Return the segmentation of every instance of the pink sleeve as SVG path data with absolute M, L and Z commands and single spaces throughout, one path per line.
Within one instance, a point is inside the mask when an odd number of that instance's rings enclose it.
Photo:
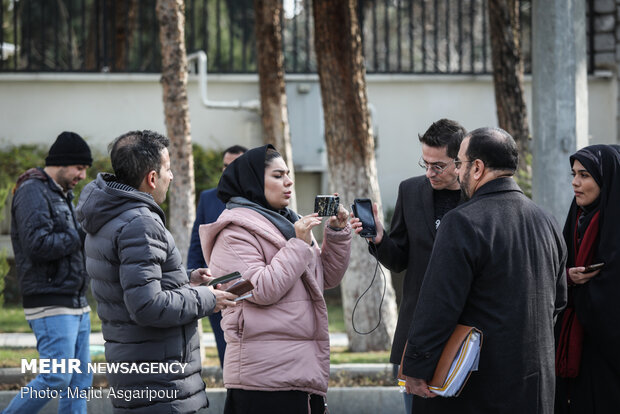
M 272 245 L 262 245 L 247 229 L 234 225 L 230 225 L 219 234 L 214 246 L 210 261 L 211 269 L 223 274 L 239 271 L 245 279 L 249 280 L 254 284 L 253 297 L 247 300 L 262 305 L 268 305 L 278 302 L 292 287 L 300 279 L 313 257 L 311 247 L 302 240 L 295 238 L 286 241 L 284 245 L 278 249 Z M 265 258 L 267 249 L 273 249 L 271 262 L 267 264 Z
M 323 266 L 325 288 L 329 289 L 337 286 L 341 281 L 348 267 L 350 258 L 351 249 L 352 231 L 349 223 L 345 228 L 339 231 L 331 229 L 327 225 L 325 228 L 324 238 L 321 253 L 321 258 Z

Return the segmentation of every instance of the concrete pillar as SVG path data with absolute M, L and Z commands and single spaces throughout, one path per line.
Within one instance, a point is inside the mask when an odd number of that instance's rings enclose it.
M 588 145 L 588 107 L 586 43 L 586 16 L 584 0 L 534 0 L 532 12 L 532 111 L 533 133 L 533 200 L 557 218 L 559 223 L 563 225 L 573 194 L 571 184 L 569 157 L 576 149 Z

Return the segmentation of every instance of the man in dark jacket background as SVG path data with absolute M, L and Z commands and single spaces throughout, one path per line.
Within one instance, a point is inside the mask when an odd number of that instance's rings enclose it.
M 377 225 L 377 235 L 369 247 L 370 253 L 376 256 L 381 263 L 394 272 L 407 271 L 403 281 L 402 298 L 389 361 L 396 365 L 400 363 L 418 298 L 424 275 L 431 253 L 437 230 L 444 215 L 460 203 L 461 193 L 454 162 L 466 131 L 458 122 L 447 119 L 440 119 L 432 124 L 419 139 L 422 146 L 422 156 L 419 162 L 420 167 L 425 168 L 425 175 L 410 178 L 400 183 L 396 204 L 389 234 L 385 233 L 382 224 L 378 219 L 376 203 L 374 207 L 375 221 Z M 405 412 L 411 413 L 412 395 L 404 393 Z M 358 234 L 361 230 L 359 220 L 353 219 L 352 224 Z
M 186 272 L 172 236 L 165 226 L 165 215 L 159 206 L 165 199 L 172 175 L 168 150 L 169 139 L 151 131 L 131 131 L 117 138 L 111 145 L 111 161 L 115 175 L 101 174 L 82 191 L 78 207 L 78 218 L 87 233 L 85 248 L 87 268 L 102 325 L 107 364 L 125 363 L 129 366 L 147 366 L 142 372 L 107 373 L 110 389 L 110 397 L 117 413 L 194 413 L 208 404 L 202 379 L 197 320 L 234 303 L 234 294 L 200 285 L 210 279 L 208 269 L 202 269 Z
M 62 368 L 52 369 L 52 373 L 41 373 L 25 387 L 28 392 L 18 394 L 2 413 L 36 413 L 58 392 L 59 400 L 58 411 L 62 413 L 86 413 L 86 398 L 72 398 L 68 391 L 84 390 L 91 385 L 93 375 L 86 372 L 89 360 L 90 310 L 85 295 L 88 284 L 87 274 L 84 267 L 83 242 L 84 234 L 75 218 L 72 190 L 78 182 L 85 178 L 87 169 L 92 163 L 90 148 L 80 136 L 72 132 L 62 132 L 50 149 L 45 161 L 46 168 L 32 168 L 19 177 L 14 192 L 11 210 L 11 236 L 22 297 L 25 316 L 37 339 L 37 348 L 40 359 L 52 359 L 61 364 L 67 364 L 68 359 L 78 359 L 82 373 L 62 372 Z
M 201 192 L 199 202 L 196 211 L 196 217 L 192 229 L 189 249 L 187 263 L 188 268 L 202 268 L 207 267 L 202 251 L 199 234 L 199 229 L 200 225 L 214 223 L 222 212 L 225 210 L 225 205 L 217 196 L 217 188 L 212 188 Z M 221 312 L 217 312 L 208 316 L 216 342 L 220 364 L 223 367 L 226 344 L 220 323 L 222 318 Z M 224 150 L 222 155 L 223 159 L 222 171 L 238 157 L 247 152 L 247 148 L 239 145 L 234 145 Z
M 467 201 L 446 214 L 439 229 L 422 288 L 409 335 L 403 366 L 407 391 L 423 398 L 414 398 L 415 413 L 552 413 L 554 401 L 554 316 L 565 306 L 567 297 L 565 271 L 566 249 L 562 235 L 554 219 L 525 196 L 512 178 L 517 168 L 518 152 L 513 138 L 502 129 L 482 128 L 471 132 L 463 139 L 456 162 L 460 184 Z M 484 337 L 477 371 L 472 373 L 460 396 L 453 398 L 436 397 L 428 388 L 427 382 L 432 376 L 442 350 L 457 323 L 476 327 L 482 331 Z

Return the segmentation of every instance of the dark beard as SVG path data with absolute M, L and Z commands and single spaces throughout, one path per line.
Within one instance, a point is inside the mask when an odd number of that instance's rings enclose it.
M 65 192 L 66 192 L 73 189 L 72 180 L 61 174 L 58 174 L 56 178 L 57 180 L 57 184 L 62 187 Z
M 468 201 L 472 198 L 471 197 L 467 192 L 466 187 L 470 180 L 470 171 L 469 167 L 464 176 L 464 180 L 462 183 L 460 179 L 458 180 L 461 191 L 461 195 L 462 199 L 464 202 Z

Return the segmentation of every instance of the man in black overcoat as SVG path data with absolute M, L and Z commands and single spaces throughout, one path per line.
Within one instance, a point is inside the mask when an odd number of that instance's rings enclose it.
M 461 201 L 461 193 L 454 164 L 460 145 L 466 131 L 458 122 L 447 119 L 440 119 L 432 124 L 419 139 L 422 146 L 422 156 L 418 163 L 426 171 L 425 175 L 408 178 L 400 183 L 396 204 L 389 234 L 384 232 L 382 224 L 378 219 L 376 203 L 374 208 L 377 236 L 370 243 L 369 250 L 385 267 L 394 272 L 407 271 L 403 281 L 401 304 L 390 357 L 390 362 L 399 366 L 422 282 L 431 253 L 437 230 L 443 216 Z M 404 394 L 406 412 L 411 411 L 412 395 Z M 361 223 L 355 219 L 351 222 L 357 233 L 361 232 Z
M 554 401 L 554 317 L 566 304 L 566 280 L 565 276 L 566 247 L 555 220 L 525 196 L 512 178 L 517 168 L 518 152 L 513 138 L 502 129 L 482 128 L 470 132 L 462 142 L 456 162 L 461 188 L 468 201 L 449 212 L 442 221 L 424 279 L 410 332 L 402 370 L 407 377 L 407 391 L 416 395 L 414 403 L 416 413 L 552 413 Z M 481 330 L 484 336 L 477 373 L 473 372 L 460 396 L 452 398 L 438 397 L 429 390 L 427 382 L 432 376 L 442 350 L 457 323 L 474 326 Z

